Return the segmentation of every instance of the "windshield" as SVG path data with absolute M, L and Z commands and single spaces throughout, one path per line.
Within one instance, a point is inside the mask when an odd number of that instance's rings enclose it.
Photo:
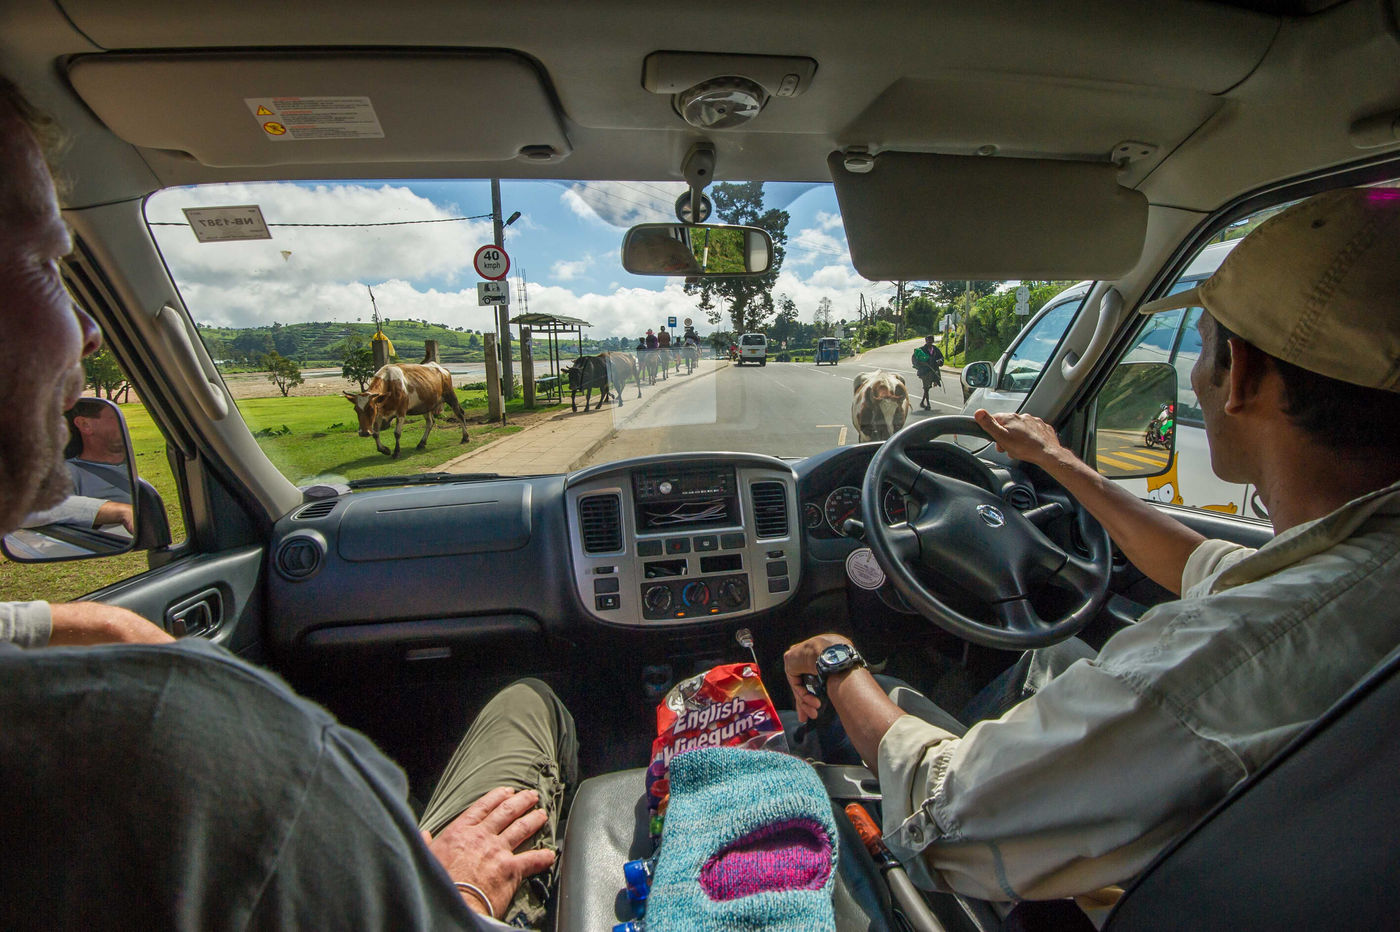
M 671 221 L 684 185 L 671 182 L 501 182 L 502 243 L 494 247 L 492 184 L 484 180 L 224 184 L 166 189 L 147 200 L 146 219 L 208 351 L 264 453 L 297 486 L 432 472 L 515 475 L 563 472 L 639 454 L 732 449 L 796 458 L 857 441 L 851 418 L 855 376 L 881 367 L 919 386 L 910 355 L 928 333 L 938 335 L 949 367 L 961 366 L 967 318 L 1010 343 L 1026 318 L 1013 316 L 1009 293 L 1018 283 L 951 283 L 866 281 L 851 265 L 837 200 L 829 184 L 719 183 L 709 189 L 716 221 L 764 227 L 775 240 L 775 271 L 759 278 L 698 281 L 630 275 L 620 263 L 624 230 L 638 222 Z M 425 362 L 443 367 L 446 380 L 405 404 L 386 388 L 380 363 L 397 366 L 409 386 Z M 961 412 L 956 375 L 935 387 L 930 411 L 911 411 L 910 418 Z M 839 340 L 838 359 L 817 359 L 821 339 Z M 502 389 L 499 411 L 487 387 L 491 372 Z M 596 368 L 574 363 L 579 356 L 600 357 Z M 1004 312 L 1006 323 L 986 325 L 983 318 Z

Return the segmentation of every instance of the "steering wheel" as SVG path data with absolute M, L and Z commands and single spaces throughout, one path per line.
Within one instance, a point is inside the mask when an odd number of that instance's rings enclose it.
M 963 459 L 988 480 L 985 487 L 924 469 L 910 458 L 907 451 L 948 433 L 988 437 L 972 417 L 944 415 L 911 423 L 881 445 L 868 468 L 860 496 L 866 542 L 898 592 L 924 617 L 953 634 L 980 645 L 1006 649 L 1029 649 L 1059 642 L 1075 634 L 1096 614 L 1106 596 L 1111 564 L 1109 537 L 1096 520 L 1066 494 L 1069 507 L 1052 501 L 1021 513 L 990 490 L 1001 484 L 986 464 L 959 446 L 940 446 L 940 451 Z M 978 620 L 959 613 L 934 594 L 914 571 L 917 566 L 953 580 L 986 606 L 991 620 Z M 1076 606 L 1057 619 L 1043 619 L 1031 602 L 1031 594 L 1052 583 L 1083 595 Z M 914 499 L 904 526 L 888 527 L 882 519 L 881 492 L 886 481 Z M 1040 527 L 1068 514 L 1090 555 L 1086 558 L 1060 547 Z

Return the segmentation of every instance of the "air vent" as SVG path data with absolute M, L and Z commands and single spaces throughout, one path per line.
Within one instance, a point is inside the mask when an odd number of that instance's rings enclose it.
M 292 516 L 296 520 L 304 520 L 322 518 L 330 514 L 338 503 L 335 499 L 317 501 L 303 507 Z
M 788 522 L 786 490 L 781 482 L 758 482 L 751 485 L 751 497 L 755 519 L 756 536 L 760 539 L 788 536 L 789 531 Z
M 1004 494 L 1004 500 L 1019 511 L 1025 511 L 1037 506 L 1038 499 L 1032 487 L 1021 485 L 1015 485 Z
M 278 571 L 283 577 L 293 581 L 300 581 L 311 577 L 321 568 L 325 551 L 323 542 L 317 537 L 301 534 L 284 540 L 277 549 L 275 557 L 275 565 Z
M 619 495 L 610 494 L 583 497 L 579 502 L 579 515 L 582 544 L 585 553 L 614 553 L 622 551 L 622 538 Z

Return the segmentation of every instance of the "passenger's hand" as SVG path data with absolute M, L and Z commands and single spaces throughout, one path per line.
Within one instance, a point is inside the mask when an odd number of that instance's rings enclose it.
M 1066 451 L 1060 442 L 1053 428 L 1040 418 L 1030 415 L 1011 413 L 992 414 L 984 409 L 978 409 L 974 414 L 974 418 L 1000 450 L 1019 460 L 1043 467 L 1047 467 Z
M 525 879 L 550 867 L 555 862 L 555 852 L 548 849 L 533 849 L 516 854 L 515 850 L 547 823 L 547 812 L 537 807 L 538 793 L 532 790 L 517 791 L 509 787 L 498 787 L 480 798 L 449 824 L 434 838 L 424 831 L 425 842 L 453 879 L 468 882 L 481 889 L 490 899 L 491 912 L 498 918 L 503 917 L 518 887 Z M 488 910 L 473 893 L 462 891 L 465 901 L 475 912 L 487 914 Z
M 73 602 L 51 604 L 52 627 L 49 644 L 53 646 L 83 646 L 114 643 L 163 644 L 175 640 L 166 631 L 137 614 L 124 608 L 96 602 Z
M 130 533 L 134 534 L 134 524 L 133 509 L 130 504 L 108 501 L 99 507 L 93 522 L 93 527 L 98 528 L 109 525 L 120 524 Z
M 851 644 L 850 639 L 838 634 L 823 634 L 792 645 L 784 654 L 785 674 L 794 698 L 794 705 L 801 723 L 817 718 L 821 708 L 821 700 L 807 691 L 802 681 L 802 675 L 817 675 L 816 659 L 824 649 L 834 644 Z

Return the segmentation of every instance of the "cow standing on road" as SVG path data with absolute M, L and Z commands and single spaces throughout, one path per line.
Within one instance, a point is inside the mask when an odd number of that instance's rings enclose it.
M 852 420 L 861 441 L 886 440 L 904 426 L 911 408 L 906 384 L 899 374 L 885 370 L 873 370 L 856 376 L 854 382 L 854 397 L 851 410 Z
M 373 436 L 378 452 L 398 458 L 404 422 L 408 415 L 423 415 L 425 419 L 425 433 L 415 449 L 423 450 L 435 425 L 434 417 L 448 404 L 461 423 L 461 444 L 469 441 L 465 414 L 456 396 L 449 371 L 437 363 L 425 360 L 422 364 L 385 365 L 376 372 L 365 393 L 343 392 L 344 396 L 354 405 L 358 416 L 360 436 Z M 381 442 L 379 436 L 381 427 L 392 419 L 395 423 L 395 444 L 392 452 Z
M 578 391 L 585 391 L 585 412 L 590 408 L 592 390 L 597 389 L 600 396 L 596 409 L 600 409 L 605 401 L 616 395 L 618 406 L 623 406 L 622 394 L 628 380 L 636 379 L 638 398 L 642 397 L 640 371 L 630 354 L 623 352 L 606 352 L 602 354 L 578 357 L 573 364 L 565 370 L 570 388 L 572 410 L 577 411 L 576 396 Z

